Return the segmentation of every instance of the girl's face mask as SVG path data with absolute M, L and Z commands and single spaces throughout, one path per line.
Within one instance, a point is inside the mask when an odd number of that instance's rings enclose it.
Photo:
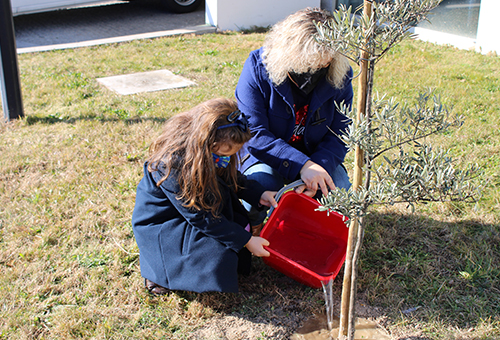
M 220 156 L 214 153 L 212 153 L 214 162 L 216 168 L 226 168 L 230 162 L 230 157 L 232 156 Z

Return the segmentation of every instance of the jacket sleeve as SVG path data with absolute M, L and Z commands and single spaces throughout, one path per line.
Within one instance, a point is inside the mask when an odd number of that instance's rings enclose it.
M 182 201 L 178 199 L 179 186 L 173 171 L 168 178 L 161 184 L 160 188 L 167 197 L 170 202 L 189 224 L 200 231 L 204 234 L 217 240 L 234 251 L 238 252 L 247 244 L 251 237 L 251 234 L 245 230 L 235 222 L 230 221 L 222 215 L 216 218 L 210 212 L 184 207 Z M 152 173 L 153 179 L 157 182 L 161 179 L 162 175 L 157 171 Z
M 291 146 L 283 139 L 278 137 L 273 133 L 269 115 L 270 103 L 277 103 L 271 96 L 278 96 L 277 92 L 271 90 L 271 83 L 267 76 L 267 72 L 261 62 L 259 62 L 258 51 L 253 51 L 245 63 L 238 83 L 235 91 L 235 95 L 240 109 L 249 119 L 250 127 L 254 136 L 246 145 L 249 152 L 260 161 L 267 164 L 278 171 L 283 177 L 293 180 L 299 173 L 304 164 L 309 160 L 309 157 Z M 283 108 L 273 108 L 274 111 L 283 111 L 282 115 L 290 115 L 286 111 L 286 104 L 282 101 Z M 283 126 L 279 128 L 283 131 L 287 128 Z M 277 121 L 273 124 L 278 124 Z

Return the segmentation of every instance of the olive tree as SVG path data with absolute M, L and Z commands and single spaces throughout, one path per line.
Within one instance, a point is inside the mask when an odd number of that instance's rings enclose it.
M 462 169 L 457 169 L 449 151 L 434 149 L 425 137 L 462 125 L 462 118 L 451 113 L 432 89 L 418 94 L 414 104 L 399 103 L 396 99 L 373 94 L 374 72 L 376 64 L 386 55 L 389 50 L 404 39 L 413 38 L 411 28 L 427 18 L 428 13 L 439 4 L 442 0 L 365 0 L 363 7 L 354 11 L 343 6 L 333 13 L 333 19 L 325 23 L 317 23 L 317 39 L 345 56 L 359 66 L 359 82 L 356 111 L 343 106 L 339 107 L 341 112 L 352 119 L 354 123 L 346 133 L 339 136 L 354 154 L 354 167 L 353 186 L 348 190 L 334 190 L 321 198 L 319 210 L 339 212 L 347 217 L 346 224 L 350 228 L 345 265 L 340 318 L 339 339 L 353 339 L 354 334 L 356 281 L 358 260 L 364 233 L 364 219 L 372 205 L 406 203 L 413 208 L 415 203 L 452 201 L 475 202 L 479 196 L 479 187 L 475 182 L 480 170 L 474 164 Z

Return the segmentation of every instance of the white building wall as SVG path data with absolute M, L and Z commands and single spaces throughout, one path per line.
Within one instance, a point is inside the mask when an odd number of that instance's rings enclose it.
M 338 0 L 206 0 L 206 6 L 205 15 L 207 24 L 217 27 L 219 31 L 248 29 L 253 26 L 262 27 L 271 26 L 297 10 L 307 7 L 321 7 L 330 11 L 336 7 Z M 414 31 L 419 39 L 440 44 L 448 44 L 463 49 L 475 49 L 484 54 L 494 52 L 500 55 L 500 40 L 498 36 L 498 13 L 500 13 L 500 0 L 481 0 L 477 35 L 476 39 L 463 37 L 434 30 L 416 27 Z
M 500 25 L 498 21 L 500 10 L 500 0 L 481 0 L 481 5 L 480 9 L 476 45 L 476 49 L 482 53 L 495 52 L 500 55 L 500 38 L 498 33 Z
M 237 31 L 243 29 L 250 29 L 252 26 L 263 27 L 271 26 L 280 21 L 290 14 L 307 7 L 320 7 L 321 0 L 206 0 L 205 16 L 207 24 L 217 27 L 219 31 L 230 30 Z
M 417 39 L 443 45 L 450 45 L 456 47 L 460 49 L 474 49 L 476 46 L 476 39 L 464 37 L 448 33 L 430 29 L 418 27 L 416 27 L 411 30 L 417 35 Z

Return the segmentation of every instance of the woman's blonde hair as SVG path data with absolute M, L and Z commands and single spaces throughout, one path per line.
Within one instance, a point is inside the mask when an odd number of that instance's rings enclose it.
M 345 77 L 350 68 L 348 59 L 329 47 L 319 43 L 316 38 L 317 31 L 314 22 L 325 22 L 332 18 L 328 12 L 317 8 L 307 8 L 290 15 L 282 21 L 274 25 L 265 40 L 263 47 L 263 61 L 270 78 L 275 85 L 279 85 L 284 82 L 287 77 L 289 72 L 298 73 L 313 72 L 323 67 L 321 64 L 326 60 L 331 60 L 327 76 L 329 83 L 336 88 L 341 88 Z
M 216 168 L 213 161 L 212 152 L 215 146 L 220 144 L 237 145 L 242 145 L 252 137 L 249 129 L 244 130 L 237 126 L 218 129 L 222 126 L 230 124 L 228 116 L 239 109 L 234 100 L 221 98 L 210 100 L 200 104 L 186 112 L 178 114 L 168 120 L 161 135 L 150 147 L 150 156 L 148 160 L 148 168 L 150 172 L 161 170 L 164 174 L 163 178 L 157 183 L 158 187 L 170 175 L 172 168 L 177 171 L 180 190 L 177 198 L 183 201 L 184 206 L 198 210 L 204 210 L 212 212 L 214 216 L 218 215 L 222 199 L 216 175 L 220 175 L 233 190 L 237 191 L 237 155 L 232 155 L 228 168 Z

